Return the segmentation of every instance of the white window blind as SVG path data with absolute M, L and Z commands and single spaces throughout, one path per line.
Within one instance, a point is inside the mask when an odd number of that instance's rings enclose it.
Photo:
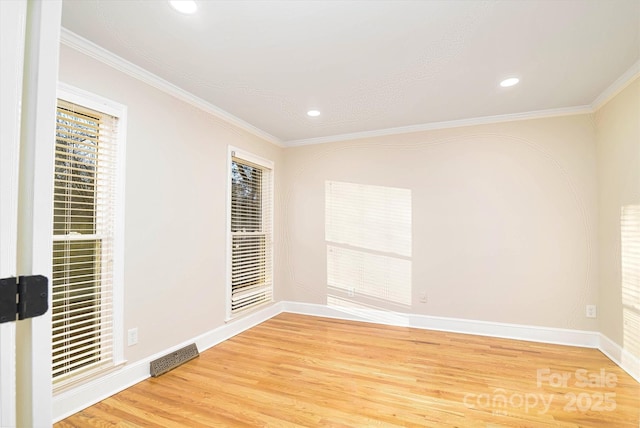
M 231 255 L 231 287 L 230 314 L 234 315 L 272 300 L 272 169 L 241 158 L 237 152 L 233 152 L 231 162 L 231 207 L 230 211 Z
M 632 354 L 640 355 L 640 205 L 628 205 L 622 207 L 621 220 L 621 255 L 623 330 L 623 344 Z
M 54 389 L 82 380 L 114 365 L 113 292 L 114 227 L 117 160 L 117 118 L 58 99 L 56 126 L 54 188 L 52 310 L 52 368 Z
M 636 311 L 640 314 L 640 205 L 629 205 L 622 207 L 621 224 L 621 241 L 622 275 L 622 296 L 624 305 Z

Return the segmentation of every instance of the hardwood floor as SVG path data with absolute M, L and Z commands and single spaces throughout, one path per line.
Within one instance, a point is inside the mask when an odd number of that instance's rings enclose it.
M 597 350 L 353 322 L 283 313 L 204 352 L 196 359 L 160 377 L 146 380 L 56 424 L 54 428 L 119 426 L 126 427 L 267 427 L 345 427 L 400 426 L 438 427 L 638 427 L 640 419 L 640 385 Z

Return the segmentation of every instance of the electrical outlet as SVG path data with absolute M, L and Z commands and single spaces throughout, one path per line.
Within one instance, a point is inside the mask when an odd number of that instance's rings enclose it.
M 424 291 L 422 293 L 421 291 L 419 298 L 421 303 L 427 303 L 427 293 L 428 292 Z
M 138 330 L 137 328 L 133 328 L 128 330 L 128 346 L 131 346 L 137 344 L 138 340 Z
M 354 297 L 355 293 L 355 288 L 353 287 L 349 287 L 348 290 L 348 297 Z
M 586 305 L 586 317 L 589 318 L 596 318 L 597 316 L 597 309 L 596 305 Z

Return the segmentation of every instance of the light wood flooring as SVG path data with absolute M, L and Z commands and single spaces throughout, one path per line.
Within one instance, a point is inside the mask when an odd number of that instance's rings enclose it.
M 146 380 L 56 424 L 54 428 L 119 426 L 126 427 L 383 427 L 404 426 L 427 427 L 640 427 L 640 385 L 597 350 L 355 322 L 283 313 L 204 352 L 199 357 L 160 377 Z

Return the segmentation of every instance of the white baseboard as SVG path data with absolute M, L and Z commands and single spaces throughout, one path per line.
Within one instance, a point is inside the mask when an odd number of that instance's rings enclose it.
M 283 312 L 400 326 L 528 341 L 593 348 L 598 349 L 640 383 L 640 360 L 600 333 L 596 332 L 522 325 L 440 317 L 356 308 L 338 308 L 325 305 L 285 301 L 277 303 L 217 328 L 211 331 L 108 374 L 101 378 L 55 396 L 53 400 L 53 414 L 54 422 L 61 420 L 149 377 L 149 365 L 151 361 L 189 344 L 195 342 L 199 350 L 203 351 Z
M 598 349 L 622 369 L 640 383 L 640 359 L 636 357 L 604 335 L 600 334 Z
M 599 344 L 599 333 L 597 332 L 512 324 L 431 316 L 368 309 L 332 307 L 323 305 L 293 302 L 283 302 L 283 311 L 310 315 L 402 326 L 425 329 L 521 340 L 564 345 L 597 348 Z
M 264 309 L 257 311 L 235 320 L 208 332 L 129 365 L 124 366 L 100 378 L 53 396 L 53 423 L 57 422 L 83 409 L 107 398 L 114 394 L 150 377 L 150 362 L 162 356 L 195 342 L 200 352 L 212 347 L 282 312 L 282 303 L 278 302 Z
M 326 305 L 292 302 L 283 302 L 283 312 L 287 312 L 341 319 L 411 327 L 467 334 L 495 337 L 580 347 L 594 348 L 599 350 L 638 382 L 640 382 L 640 360 L 599 332 L 532 326 L 441 317 L 383 311 L 370 309 L 330 307 Z

